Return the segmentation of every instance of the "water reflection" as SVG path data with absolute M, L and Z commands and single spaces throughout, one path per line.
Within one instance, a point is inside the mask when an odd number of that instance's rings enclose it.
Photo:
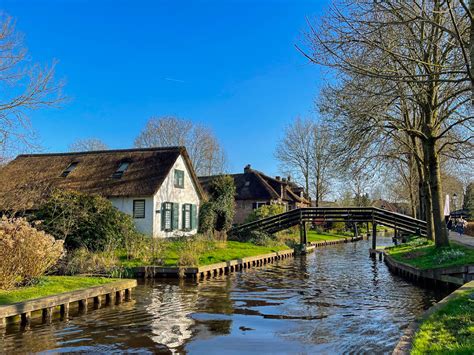
M 73 314 L 69 322 L 54 321 L 50 327 L 34 321 L 29 331 L 21 332 L 10 326 L 0 337 L 0 352 L 65 352 L 69 351 L 88 352 L 106 352 L 123 351 L 147 353 L 308 353 L 387 352 L 391 350 L 405 328 L 414 317 L 444 294 L 417 287 L 389 273 L 384 263 L 368 258 L 369 241 L 322 248 L 305 257 L 283 260 L 275 264 L 227 276 L 222 276 L 199 283 L 170 280 L 143 283 L 136 289 L 134 302 L 103 308 L 85 315 Z M 380 238 L 382 242 L 390 243 L 390 238 Z

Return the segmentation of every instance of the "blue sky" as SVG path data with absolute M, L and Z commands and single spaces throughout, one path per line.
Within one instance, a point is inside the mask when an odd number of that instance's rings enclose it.
M 150 116 L 174 115 L 211 126 L 223 145 L 229 158 L 229 167 L 232 172 L 241 171 L 246 163 L 271 174 L 278 174 L 278 165 L 272 154 L 285 126 L 295 117 L 314 115 L 314 99 L 322 82 L 319 69 L 311 64 L 295 49 L 294 45 L 303 42 L 303 33 L 307 30 L 306 17 L 318 17 L 327 5 L 325 1 L 156 1 L 0 0 L 0 8 L 16 18 L 18 30 L 24 33 L 32 59 L 43 64 L 58 60 L 57 77 L 66 80 L 65 92 L 71 100 L 60 109 L 50 109 L 33 112 L 30 117 L 45 151 L 65 151 L 70 143 L 80 138 L 97 137 L 113 148 L 129 148 Z

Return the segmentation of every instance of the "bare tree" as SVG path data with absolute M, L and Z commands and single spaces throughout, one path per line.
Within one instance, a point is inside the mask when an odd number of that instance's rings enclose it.
M 70 145 L 69 146 L 69 151 L 74 152 L 96 151 L 105 150 L 109 149 L 107 145 L 102 141 L 100 139 L 94 138 L 89 138 L 87 139 L 79 139 Z
M 311 177 L 313 188 L 313 194 L 316 207 L 320 205 L 319 204 L 330 191 L 331 180 L 332 178 L 335 165 L 335 160 L 333 156 L 333 142 L 329 127 L 325 125 L 317 123 L 314 123 L 313 127 L 312 148 L 312 153 L 310 165 L 311 165 Z
M 210 128 L 205 126 L 195 124 L 191 121 L 175 117 L 166 116 L 164 117 L 154 117 L 150 118 L 144 129 L 136 139 L 135 144 L 136 147 L 153 147 L 182 146 L 186 147 L 192 161 L 197 174 L 201 176 L 219 174 L 224 172 L 226 168 L 226 158 L 224 150 Z
M 44 107 L 55 106 L 61 103 L 64 99 L 61 93 L 62 84 L 54 81 L 54 74 L 55 62 L 50 68 L 31 63 L 21 34 L 16 31 L 14 20 L 10 16 L 3 14 L 0 18 L 0 90 L 2 94 L 0 98 L 0 162 L 5 160 L 17 150 L 24 146 L 31 147 L 34 135 L 27 115 L 32 111 Z
M 283 138 L 279 142 L 276 148 L 275 155 L 276 159 L 279 160 L 281 170 L 292 174 L 297 181 L 301 182 L 305 188 L 306 193 L 310 191 L 311 171 L 311 166 L 313 155 L 314 124 L 312 120 L 297 117 L 294 122 L 286 127 Z
M 333 6 L 318 28 L 312 27 L 308 36 L 313 53 L 305 55 L 314 62 L 333 68 L 339 79 L 339 86 L 332 91 L 338 96 L 341 106 L 335 114 L 342 118 L 352 136 L 352 147 L 369 151 L 369 147 L 379 152 L 390 152 L 386 142 L 396 142 L 398 147 L 404 146 L 416 159 L 420 181 L 428 188 L 424 188 L 429 236 L 434 238 L 438 247 L 449 243 L 443 218 L 440 158 L 443 154 L 452 154 L 464 145 L 472 154 L 472 117 L 466 105 L 469 101 L 470 80 L 465 53 L 462 47 L 454 45 L 460 37 L 467 44 L 470 22 L 461 6 L 453 6 L 453 1 L 434 0 L 429 2 L 421 0 L 405 2 L 388 0 L 383 2 L 346 0 L 339 2 Z M 405 154 L 394 150 L 390 154 Z
M 329 192 L 334 164 L 334 159 L 332 159 L 332 139 L 329 127 L 310 119 L 302 119 L 297 117 L 294 122 L 286 127 L 284 135 L 276 147 L 275 156 L 280 162 L 280 170 L 291 175 L 305 187 L 307 193 L 312 196 L 317 206 Z

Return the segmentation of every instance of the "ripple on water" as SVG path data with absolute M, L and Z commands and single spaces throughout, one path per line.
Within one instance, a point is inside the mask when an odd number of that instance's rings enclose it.
M 411 284 L 389 273 L 385 265 L 368 257 L 369 242 L 364 241 L 322 248 L 305 257 L 284 260 L 240 273 L 214 278 L 200 283 L 171 280 L 146 282 L 137 287 L 134 301 L 117 306 L 106 307 L 81 315 L 72 313 L 72 318 L 67 322 L 54 321 L 52 325 L 42 325 L 36 320 L 28 331 L 19 331 L 18 326 L 12 325 L 0 334 L 0 352 L 79 352 L 102 353 L 124 351 L 132 353 L 265 353 L 358 353 L 389 352 L 397 342 L 404 328 L 422 311 L 444 295 Z M 382 242 L 389 243 L 389 238 L 380 238 Z

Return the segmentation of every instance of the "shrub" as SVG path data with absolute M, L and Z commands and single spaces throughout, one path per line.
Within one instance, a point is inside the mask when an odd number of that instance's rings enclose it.
M 53 192 L 48 200 L 40 206 L 38 210 L 31 218 L 41 221 L 40 228 L 58 239 L 63 239 L 68 250 L 84 247 L 92 251 L 100 251 L 113 249 L 123 244 L 125 239 L 136 232 L 132 217 L 115 208 L 110 201 L 100 196 L 71 191 L 58 190 Z
M 203 253 L 211 251 L 215 249 L 217 244 L 213 238 L 208 236 L 202 235 L 195 235 L 197 236 L 189 237 L 185 238 L 178 253 L 178 261 L 177 263 L 179 267 L 185 267 L 198 266 L 199 262 L 199 258 Z M 223 243 L 218 243 L 221 248 Z
M 199 225 L 199 232 L 207 235 L 211 235 L 214 237 L 219 237 L 216 239 L 225 240 L 226 238 L 226 232 L 231 228 L 235 212 L 235 200 L 234 200 L 236 191 L 234 181 L 232 177 L 227 175 L 217 177 L 212 183 L 209 188 L 209 200 L 201 206 Z
M 282 205 L 276 204 L 272 204 L 270 205 L 264 205 L 252 211 L 247 217 L 245 222 L 247 223 L 259 220 L 264 218 L 273 216 L 285 212 L 285 207 Z
M 69 253 L 58 270 L 59 274 L 68 275 L 86 274 L 91 275 L 109 275 L 114 273 L 119 267 L 119 261 L 113 252 L 92 252 L 85 248 L 79 248 Z
M 0 289 L 8 289 L 20 285 L 25 285 L 30 284 L 38 278 L 46 273 L 47 270 L 57 263 L 63 254 L 63 242 L 55 239 L 51 236 L 34 228 L 24 218 L 11 218 L 1 217 L 0 222 Z

